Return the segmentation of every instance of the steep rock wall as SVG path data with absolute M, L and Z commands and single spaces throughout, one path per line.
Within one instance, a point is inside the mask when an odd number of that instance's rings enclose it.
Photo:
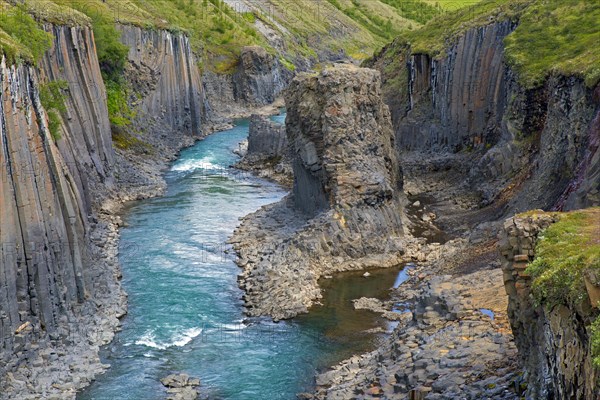
M 201 125 L 204 112 L 204 97 L 202 87 L 202 81 L 195 57 L 192 53 L 188 38 L 162 30 L 147 30 L 132 26 L 120 26 L 122 42 L 130 48 L 128 56 L 130 67 L 128 75 L 134 88 L 143 98 L 137 108 L 138 114 L 137 118 L 152 128 L 168 130 L 172 139 L 180 139 L 184 135 L 199 136 L 201 132 Z
M 116 170 L 119 177 L 121 199 L 142 199 L 160 194 L 167 187 L 161 172 L 166 166 L 168 161 L 173 160 L 182 148 L 190 146 L 206 134 L 204 126 L 210 111 L 197 59 L 191 50 L 189 40 L 186 36 L 162 30 L 149 30 L 129 25 L 120 25 L 121 41 L 129 47 L 128 60 L 125 70 L 126 85 L 130 90 L 129 104 L 135 115 L 130 126 L 113 128 L 116 134 L 125 138 L 126 145 L 117 149 Z
M 285 67 L 275 56 L 269 53 L 263 48 L 259 46 L 249 46 L 242 48 L 239 60 L 232 73 L 218 74 L 212 71 L 203 71 L 203 83 L 207 101 L 207 118 L 212 121 L 219 121 L 220 117 L 233 115 L 244 116 L 250 115 L 256 107 L 270 104 L 280 98 L 284 89 L 288 86 L 294 76 L 294 72 Z
M 591 304 L 587 295 L 579 309 L 573 309 L 565 305 L 556 305 L 551 309 L 533 304 L 531 296 L 531 278 L 525 271 L 527 264 L 535 258 L 535 246 L 539 233 L 558 219 L 555 215 L 540 212 L 529 216 L 518 216 L 506 220 L 501 235 L 501 250 L 504 257 L 503 269 L 505 286 L 509 299 L 508 312 L 515 340 L 526 374 L 525 379 L 528 384 L 528 395 L 536 399 L 597 399 L 600 393 L 597 383 L 600 377 L 597 369 L 593 367 L 591 349 L 589 341 L 589 328 L 591 313 Z
M 85 203 L 84 211 L 91 213 L 93 195 L 104 195 L 115 187 L 112 172 L 114 165 L 114 153 L 110 131 L 105 89 L 99 68 L 91 29 L 72 27 L 47 25 L 46 30 L 53 35 L 54 41 L 52 48 L 44 55 L 39 69 L 42 82 L 64 81 L 69 89 L 62 91 L 67 112 L 63 116 L 61 139 L 57 143 L 64 160 L 77 184 L 77 188 Z
M 502 39 L 511 32 L 514 27 L 509 21 L 467 31 L 454 46 L 450 47 L 444 57 L 436 60 L 425 54 L 406 54 L 406 65 L 408 76 L 408 98 L 404 110 L 398 108 L 393 112 L 398 144 L 404 149 L 434 149 L 438 148 L 459 149 L 473 143 L 495 143 L 499 135 L 499 129 L 506 104 L 506 70 L 502 62 L 503 53 Z
M 517 27 L 512 21 L 504 21 L 468 30 L 437 59 L 424 54 L 413 54 L 409 45 L 394 43 L 368 63 L 381 71 L 384 78 L 384 91 L 386 102 L 390 107 L 399 150 L 425 152 L 472 152 L 467 184 L 480 190 L 483 205 L 493 203 L 502 196 L 511 198 L 506 210 L 523 211 L 530 208 L 570 208 L 600 204 L 598 176 L 598 123 L 593 122 L 600 111 L 599 88 L 588 89 L 582 80 L 576 77 L 550 76 L 540 88 L 524 89 L 518 82 L 518 77 L 505 62 L 503 39 Z
M 84 27 L 47 27 L 54 36 L 53 46 L 36 69 L 26 65 L 7 65 L 5 58 L 1 63 L 0 122 L 1 145 L 0 152 L 0 356 L 0 398 L 39 398 L 57 394 L 70 398 L 76 389 L 88 383 L 102 368 L 98 356 L 98 346 L 110 340 L 124 310 L 123 297 L 117 278 L 114 217 L 96 218 L 95 211 L 112 187 L 113 152 L 108 124 L 105 95 L 91 30 Z M 61 139 L 54 140 L 49 132 L 47 114 L 40 101 L 39 84 L 50 80 L 65 80 L 68 87 L 64 92 L 66 111 L 62 113 Z M 73 362 L 79 365 L 75 371 L 68 368 Z M 54 383 L 69 382 L 63 386 Z
M 289 83 L 293 75 L 291 71 L 287 70 L 274 56 L 270 54 L 263 48 L 259 46 L 249 46 L 242 49 L 239 63 L 233 76 L 233 85 L 235 98 L 239 101 L 243 101 L 251 104 L 264 105 L 272 103 L 282 91 Z

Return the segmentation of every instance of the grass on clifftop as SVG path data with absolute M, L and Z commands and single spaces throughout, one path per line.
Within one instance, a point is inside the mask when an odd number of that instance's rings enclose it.
M 507 59 L 518 72 L 522 83 L 527 87 L 539 86 L 550 73 L 555 72 L 565 75 L 576 75 L 584 78 L 587 86 L 592 87 L 600 81 L 600 0 L 554 0 L 552 1 L 537 1 L 520 16 L 520 23 L 516 30 L 505 39 Z
M 413 54 L 419 53 L 437 57 L 445 55 L 445 51 L 469 30 L 502 21 L 511 20 L 518 24 L 517 29 L 505 38 L 505 51 L 507 62 L 517 71 L 520 83 L 528 89 L 541 85 L 550 74 L 556 73 L 568 76 L 574 75 L 583 78 L 588 88 L 600 83 L 600 0 L 484 0 L 478 3 L 435 17 L 420 29 L 402 32 L 396 42 L 409 45 Z M 395 56 L 389 50 L 385 57 Z
M 9 62 L 17 62 L 21 60 L 35 64 L 52 45 L 52 36 L 48 33 L 44 31 L 23 6 L 14 7 L 4 2 L 0 2 L 0 49 L 7 58 Z
M 550 309 L 554 306 L 560 304 L 566 304 L 572 309 L 577 309 L 578 305 L 588 296 L 585 285 L 584 274 L 592 272 L 592 276 L 600 277 L 600 206 L 583 210 L 560 214 L 559 221 L 551 225 L 538 236 L 535 252 L 536 256 L 533 262 L 528 265 L 527 272 L 533 277 L 532 288 L 532 293 L 536 302 Z M 594 365 L 600 369 L 600 318 L 595 318 L 590 327 L 590 344 L 592 352 Z M 591 282 L 596 284 L 600 282 Z
M 205 65 L 215 70 L 224 69 L 223 65 L 232 65 L 227 61 L 236 59 L 242 47 L 248 45 L 259 44 L 267 46 L 263 38 L 257 32 L 252 25 L 253 19 L 236 12 L 221 0 L 85 0 L 52 0 L 60 5 L 71 7 L 92 18 L 99 16 L 106 20 L 124 24 L 129 24 L 150 29 L 164 29 L 176 33 L 184 33 L 189 37 L 192 48 L 196 54 L 205 56 Z
M 540 304 L 551 308 L 558 304 L 565 304 L 575 307 L 587 296 L 584 280 L 584 271 L 591 270 L 600 275 L 600 207 L 583 210 L 560 214 L 559 221 L 551 225 L 539 235 L 535 251 L 536 256 L 533 262 L 528 266 L 527 271 L 532 277 L 532 292 L 536 301 Z

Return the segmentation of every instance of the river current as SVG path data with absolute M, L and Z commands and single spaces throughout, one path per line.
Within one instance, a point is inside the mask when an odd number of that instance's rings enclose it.
M 248 122 L 241 119 L 233 129 L 213 134 L 182 153 L 166 174 L 168 190 L 165 196 L 131 204 L 122 217 L 126 225 L 121 230 L 120 249 L 124 288 L 129 296 L 128 315 L 124 318 L 122 330 L 101 353 L 102 360 L 112 366 L 77 398 L 81 400 L 102 399 L 165 399 L 165 390 L 158 380 L 168 374 L 184 372 L 201 380 L 201 398 L 220 399 L 294 399 L 296 394 L 311 389 L 316 372 L 353 354 L 371 349 L 380 337 L 363 331 L 386 324 L 372 312 L 352 310 L 351 300 L 363 296 L 385 296 L 398 274 L 398 270 L 374 271 L 368 279 L 359 274 L 349 274 L 323 282 L 325 297 L 322 306 L 293 320 L 274 323 L 267 318 L 245 318 L 236 276 L 240 272 L 226 243 L 241 218 L 266 204 L 277 201 L 287 194 L 281 187 L 228 167 L 237 161 L 233 152 L 248 135 Z M 272 117 L 281 122 L 285 116 Z

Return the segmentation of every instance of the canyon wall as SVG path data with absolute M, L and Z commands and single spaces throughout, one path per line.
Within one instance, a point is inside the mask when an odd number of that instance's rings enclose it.
M 557 215 L 540 212 L 506 219 L 501 236 L 501 250 L 504 257 L 503 269 L 505 286 L 509 299 L 508 312 L 515 340 L 526 375 L 528 395 L 536 399 L 594 399 L 600 397 L 600 390 L 598 386 L 599 372 L 593 365 L 592 360 L 589 325 L 594 314 L 589 297 L 584 295 L 582 303 L 577 309 L 561 304 L 551 307 L 535 304 L 531 295 L 531 277 L 525 270 L 527 266 L 535 257 L 535 247 L 538 236 L 546 228 L 557 221 Z
M 211 110 L 204 86 L 203 78 L 198 67 L 198 59 L 193 53 L 188 39 L 185 35 L 172 33 L 164 30 L 143 29 L 132 25 L 118 25 L 122 43 L 129 47 L 128 60 L 125 69 L 125 85 L 129 90 L 128 103 L 134 114 L 130 125 L 113 128 L 113 135 L 117 135 L 116 168 L 121 200 L 140 199 L 157 195 L 164 191 L 166 186 L 162 173 L 169 161 L 173 160 L 181 149 L 189 146 L 208 133 L 204 125 L 211 117 Z
M 413 150 L 428 150 L 443 149 L 458 150 L 469 145 L 483 143 L 496 143 L 500 134 L 500 127 L 507 101 L 506 92 L 507 71 L 503 63 L 503 52 L 502 39 L 514 29 L 514 24 L 508 21 L 466 31 L 442 58 L 436 59 L 426 54 L 412 54 L 409 48 L 400 59 L 400 68 L 406 68 L 406 81 L 400 84 L 407 85 L 406 96 L 399 105 L 392 108 L 392 112 L 398 144 L 402 149 Z
M 180 34 L 175 34 L 162 30 L 150 30 L 128 25 L 120 26 L 122 42 L 129 47 L 129 64 L 127 74 L 132 87 L 141 98 L 139 104 L 134 104 L 137 113 L 136 120 L 142 121 L 149 133 L 154 135 L 169 133 L 169 142 L 179 143 L 185 135 L 199 137 L 202 131 L 201 127 L 205 112 L 205 101 L 201 77 L 196 58 L 192 53 L 188 38 Z
M 470 163 L 467 183 L 479 191 L 484 205 L 510 197 L 506 210 L 523 211 L 532 208 L 571 208 L 600 204 L 597 156 L 599 128 L 597 120 L 600 112 L 600 88 L 587 88 L 581 78 L 552 75 L 540 87 L 529 89 L 519 84 L 518 75 L 505 63 L 503 39 L 515 29 L 516 25 L 513 21 L 502 21 L 466 30 L 439 58 L 411 52 L 410 45 L 396 41 L 366 64 L 382 71 L 385 100 L 390 107 L 399 151 L 470 153 Z
M 114 217 L 98 219 L 94 216 L 100 201 L 114 188 L 112 170 L 114 154 L 112 149 L 105 94 L 91 31 L 84 27 L 47 27 L 54 37 L 52 46 L 36 69 L 24 64 L 9 66 L 3 57 L 1 68 L 2 85 L 0 108 L 2 146 L 0 152 L 0 203 L 1 236 L 0 283 L 1 394 L 6 397 L 37 398 L 55 393 L 71 393 L 91 380 L 102 368 L 97 355 L 98 346 L 109 342 L 118 323 L 117 317 L 124 314 L 124 298 L 117 280 L 116 251 L 109 251 L 117 236 L 110 226 Z M 62 121 L 58 137 L 49 132 L 47 111 L 40 102 L 40 85 L 51 81 L 65 81 L 66 88 L 62 89 L 66 110 L 59 115 Z M 52 384 L 69 380 L 65 387 L 57 388 Z M 69 369 L 70 362 L 79 364 L 75 372 Z
M 247 116 L 257 107 L 271 104 L 282 95 L 283 90 L 288 86 L 295 74 L 292 70 L 282 64 L 276 56 L 266 51 L 262 46 L 246 46 L 241 49 L 240 57 L 237 64 L 233 70 L 226 73 L 218 73 L 208 70 L 203 72 L 203 82 L 209 107 L 207 118 L 218 121 L 220 115 L 230 115 Z
M 279 60 L 260 46 L 250 46 L 242 48 L 239 63 L 233 75 L 233 81 L 234 95 L 236 100 L 258 105 L 266 105 L 274 102 L 276 98 L 287 86 L 293 77 L 293 73 L 281 64 Z

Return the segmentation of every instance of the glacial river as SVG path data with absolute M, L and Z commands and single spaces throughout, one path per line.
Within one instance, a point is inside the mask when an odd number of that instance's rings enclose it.
M 164 399 L 167 393 L 158 380 L 168 374 L 184 372 L 201 380 L 201 398 L 218 399 L 295 399 L 296 393 L 311 390 L 316 372 L 355 353 L 371 350 L 380 337 L 363 331 L 386 324 L 369 311 L 353 312 L 351 300 L 363 296 L 384 296 L 397 278 L 398 269 L 372 272 L 372 276 L 366 279 L 360 274 L 350 274 L 324 281 L 325 296 L 322 307 L 317 307 L 308 315 L 275 324 L 267 318 L 245 318 L 236 276 L 240 272 L 225 243 L 242 217 L 266 204 L 278 201 L 286 192 L 276 185 L 229 168 L 237 160 L 233 151 L 248 134 L 247 121 L 242 120 L 232 129 L 214 134 L 183 152 L 167 173 L 168 190 L 165 196 L 133 203 L 123 216 L 126 225 L 121 231 L 121 258 L 124 288 L 129 296 L 129 311 L 115 340 L 100 353 L 103 361 L 112 367 L 77 397 L 81 400 L 100 399 L 124 399 L 143 400 Z M 273 118 L 283 120 L 283 115 Z

